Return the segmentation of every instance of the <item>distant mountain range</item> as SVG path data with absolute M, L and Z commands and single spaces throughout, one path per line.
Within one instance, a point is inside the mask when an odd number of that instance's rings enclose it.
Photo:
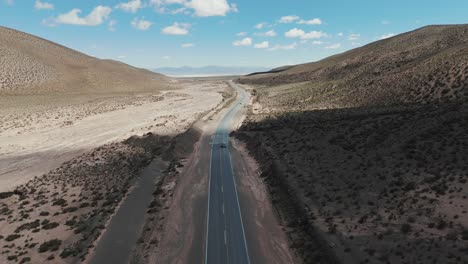
M 195 67 L 191 67 L 185 66 L 183 67 L 173 67 L 155 68 L 150 70 L 158 73 L 173 77 L 193 77 L 216 76 L 243 75 L 250 74 L 256 72 L 265 72 L 270 70 L 272 68 L 260 67 L 233 67 L 215 66 Z

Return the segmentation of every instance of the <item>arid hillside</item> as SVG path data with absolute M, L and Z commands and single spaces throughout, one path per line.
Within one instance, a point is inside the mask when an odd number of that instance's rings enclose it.
M 166 77 L 143 69 L 139 69 L 122 63 L 110 60 L 101 60 L 78 52 L 57 44 L 16 30 L 0 27 L 0 94 L 41 94 L 50 92 L 54 93 L 61 92 L 86 93 L 90 92 L 97 93 L 122 92 L 152 92 L 163 89 L 167 90 L 170 86 L 170 79 Z
M 383 40 L 316 62 L 290 67 L 286 67 L 284 71 L 273 73 L 256 74 L 239 79 L 241 83 L 275 87 L 264 91 L 268 93 L 267 97 L 274 99 L 269 108 L 280 108 L 285 107 L 288 111 L 293 108 L 299 110 L 309 110 L 319 108 L 352 107 L 359 106 L 406 103 L 422 103 L 438 101 L 457 100 L 468 97 L 468 25 L 451 25 L 449 26 L 428 26 L 420 29 Z
M 245 142 L 250 152 L 260 164 L 262 176 L 267 185 L 272 199 L 287 229 L 291 245 L 306 263 L 466 263 L 468 259 L 467 249 L 468 231 L 468 136 L 468 79 L 468 26 L 430 26 L 326 59 L 320 62 L 296 66 L 279 73 L 259 74 L 239 79 L 241 83 L 258 84 L 250 88 L 255 95 L 250 114 L 235 137 Z

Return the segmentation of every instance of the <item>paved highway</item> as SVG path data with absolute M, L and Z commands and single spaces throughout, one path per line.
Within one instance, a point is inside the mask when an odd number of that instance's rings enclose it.
M 224 116 L 212 137 L 211 144 L 211 153 L 208 202 L 207 229 L 205 251 L 205 264 L 249 264 L 250 262 L 247 244 L 244 229 L 241 210 L 238 197 L 236 184 L 233 171 L 229 149 L 229 134 L 239 112 L 248 101 L 248 94 L 243 90 L 231 82 L 231 86 L 237 90 L 240 96 L 236 104 Z

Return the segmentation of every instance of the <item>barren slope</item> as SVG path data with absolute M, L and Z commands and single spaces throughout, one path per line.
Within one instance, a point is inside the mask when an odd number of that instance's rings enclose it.
M 263 84 L 255 87 L 256 97 L 249 117 L 237 134 L 238 138 L 246 142 L 250 152 L 260 164 L 273 201 L 290 230 L 289 237 L 291 244 L 302 257 L 305 263 L 467 263 L 468 217 L 467 199 L 468 195 L 468 126 L 467 122 L 468 64 L 467 26 L 432 26 L 408 33 L 314 63 L 296 66 L 279 73 L 262 74 L 242 78 L 241 82 Z
M 467 83 L 468 65 L 468 25 L 452 25 L 450 26 L 430 26 L 367 45 L 317 62 L 294 66 L 278 73 L 258 74 L 241 78 L 240 82 L 244 83 L 271 86 L 278 86 L 270 90 L 269 96 L 275 98 L 277 102 L 271 107 L 282 107 L 301 109 L 309 109 L 329 107 L 346 107 L 403 103 L 421 103 L 435 101 L 442 101 L 463 99 L 468 97 Z
M 49 92 L 72 92 L 76 93 L 89 92 L 97 93 L 154 91 L 170 88 L 170 78 L 142 69 L 135 68 L 122 63 L 110 60 L 100 60 L 43 39 L 11 29 L 0 27 L 0 94 L 41 94 Z

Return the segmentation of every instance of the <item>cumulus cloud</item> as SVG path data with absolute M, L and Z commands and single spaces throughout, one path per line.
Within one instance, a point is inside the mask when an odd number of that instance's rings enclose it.
M 333 44 L 324 48 L 328 49 L 337 49 L 341 48 L 341 44 L 337 43 L 335 44 Z
M 290 15 L 288 16 L 284 16 L 280 18 L 279 22 L 282 23 L 291 23 L 300 19 L 300 17 L 295 15 Z
M 83 12 L 79 9 L 73 9 L 69 12 L 64 14 L 59 15 L 54 21 L 59 24 L 81 25 L 82 26 L 96 26 L 101 24 L 108 19 L 110 14 L 113 10 L 109 7 L 105 6 L 98 6 L 93 9 L 91 13 L 84 17 L 78 16 Z
M 217 16 L 225 16 L 229 12 L 238 12 L 237 6 L 234 4 L 229 5 L 226 0 L 192 0 L 189 2 L 185 3 L 185 6 L 194 10 L 196 16 L 202 17 Z
M 267 24 L 266 22 L 262 22 L 260 23 L 259 23 L 254 26 L 255 28 L 260 30 L 260 29 L 264 28 Z
M 237 36 L 246 36 L 247 34 L 247 32 L 240 32 L 235 35 Z
M 196 46 L 192 43 L 185 43 L 180 46 L 183 48 L 190 48 Z
M 177 23 L 177 22 L 172 25 L 164 28 L 162 31 L 163 34 L 170 35 L 186 35 L 189 33 L 189 29 L 191 25 L 187 23 Z
M 149 5 L 154 7 L 157 12 L 164 13 L 178 14 L 179 13 L 190 13 L 188 9 L 193 10 L 195 16 L 203 17 L 216 16 L 224 16 L 231 12 L 238 12 L 237 5 L 233 3 L 229 4 L 226 0 L 150 0 Z M 179 5 L 179 8 L 174 9 L 167 6 Z
M 135 17 L 131 22 L 132 27 L 133 27 L 139 30 L 148 30 L 151 26 L 153 23 L 149 21 L 144 19 L 144 17 L 140 18 Z
M 46 2 L 41 2 L 40 0 L 36 0 L 35 2 L 35 6 L 34 6 L 36 10 L 52 10 L 54 9 L 54 5 L 50 3 Z
M 244 38 L 244 39 L 233 42 L 233 45 L 236 46 L 251 46 L 252 44 L 252 39 L 247 37 L 248 38 Z
M 360 38 L 360 34 L 350 34 L 348 38 L 350 40 L 356 40 Z
M 270 30 L 270 31 L 258 33 L 255 34 L 259 36 L 269 37 L 273 37 L 277 36 L 277 34 L 274 30 Z
M 336 35 L 339 37 L 343 37 L 345 35 L 341 32 Z
M 254 48 L 259 49 L 265 49 L 269 48 L 269 43 L 268 41 L 264 41 L 260 43 L 254 45 Z
M 321 41 L 312 41 L 312 44 L 315 45 L 320 45 L 324 43 Z
M 135 13 L 140 9 L 143 8 L 143 4 L 142 4 L 141 0 L 130 0 L 129 2 L 123 3 L 118 3 L 120 4 L 116 5 L 116 8 L 120 9 L 126 12 Z
M 296 49 L 297 45 L 297 43 L 291 43 L 293 44 L 285 45 L 276 45 L 268 50 L 271 50 L 269 51 L 284 50 L 291 50 Z
M 328 36 L 327 35 L 327 34 L 321 31 L 312 31 L 307 33 L 301 29 L 295 28 L 286 32 L 285 35 L 287 38 L 291 38 L 310 39 L 317 39 Z
M 383 35 L 380 37 L 380 40 L 389 38 L 395 36 L 395 34 L 394 33 L 391 33 Z
M 317 18 L 313 18 L 315 19 L 307 20 L 301 20 L 297 23 L 299 24 L 314 25 L 321 25 L 322 23 L 321 19 Z

